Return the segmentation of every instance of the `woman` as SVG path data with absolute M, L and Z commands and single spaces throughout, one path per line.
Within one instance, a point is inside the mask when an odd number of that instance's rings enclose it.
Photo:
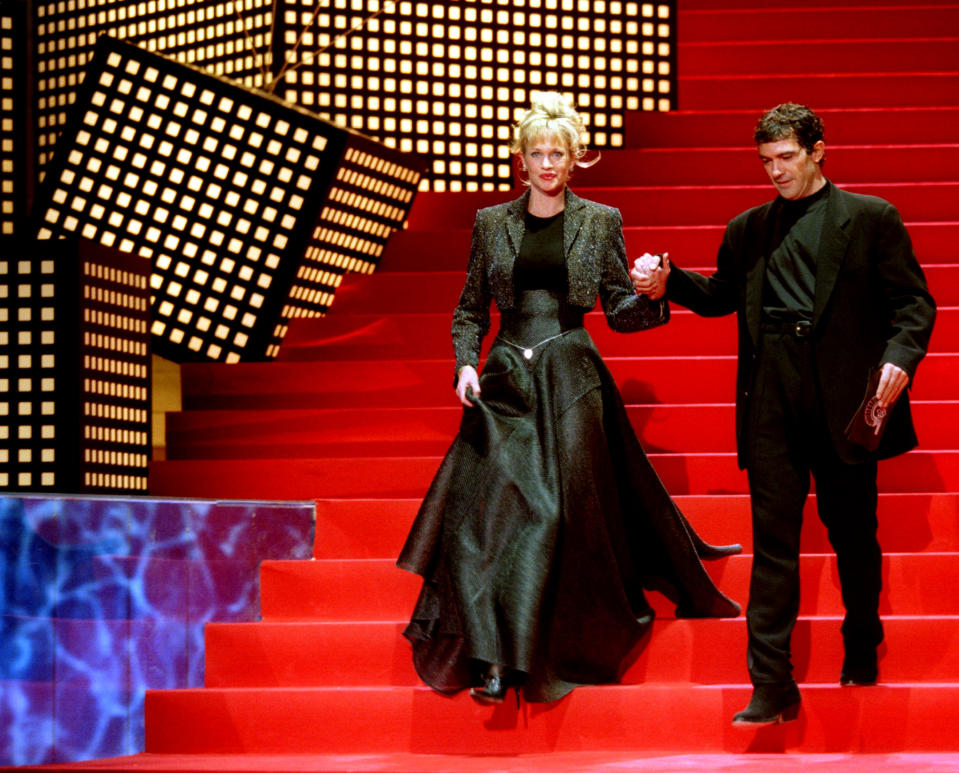
M 668 321 L 668 304 L 635 293 L 628 275 L 620 212 L 579 198 L 566 187 L 571 172 L 584 153 L 582 120 L 561 94 L 542 94 L 516 126 L 512 149 L 528 177 L 529 191 L 517 200 L 477 212 L 465 285 L 453 317 L 452 333 L 456 359 L 456 394 L 465 407 L 460 430 L 430 487 L 397 564 L 424 577 L 424 585 L 405 635 L 411 642 L 416 670 L 426 683 L 444 694 L 466 689 L 480 703 L 498 703 L 511 687 L 531 701 L 558 700 L 579 684 L 611 683 L 654 617 L 642 589 L 657 588 L 677 603 L 678 616 L 737 616 L 740 607 L 716 590 L 699 559 L 739 552 L 739 546 L 711 547 L 698 537 L 670 499 L 636 439 L 615 384 L 582 323 L 599 294 L 609 326 L 622 333 L 650 328 Z M 491 299 L 499 306 L 502 323 L 480 378 L 477 373 L 482 339 L 489 330 Z

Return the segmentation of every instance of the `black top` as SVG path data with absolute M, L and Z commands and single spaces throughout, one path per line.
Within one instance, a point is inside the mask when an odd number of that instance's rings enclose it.
M 820 190 L 809 196 L 796 200 L 779 199 L 772 234 L 763 299 L 763 315 L 771 318 L 812 321 L 815 294 L 816 260 L 831 183 L 827 182 Z
M 546 218 L 538 217 L 527 212 L 525 217 L 526 229 L 514 268 L 514 282 L 517 295 L 525 290 L 544 289 L 555 291 L 565 295 L 568 291 L 568 276 L 565 261 L 564 238 L 564 212 Z

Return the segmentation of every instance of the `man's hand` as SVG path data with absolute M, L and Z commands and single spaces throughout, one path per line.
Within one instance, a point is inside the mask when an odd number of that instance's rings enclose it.
M 467 394 L 467 390 L 470 389 L 474 398 L 478 398 L 480 394 L 480 389 L 477 371 L 471 365 L 466 365 L 460 369 L 456 389 L 456 394 L 462 404 L 467 407 L 474 407 Z
M 660 299 L 666 295 L 666 285 L 670 270 L 670 265 L 667 252 L 662 255 L 660 264 L 655 268 L 649 269 L 648 264 L 651 256 L 647 253 L 636 260 L 630 275 L 635 291 L 639 294 L 645 294 L 652 302 Z
M 909 383 L 909 375 L 902 369 L 889 362 L 882 364 L 882 370 L 876 394 L 876 398 L 881 408 L 888 410 L 896 401 Z

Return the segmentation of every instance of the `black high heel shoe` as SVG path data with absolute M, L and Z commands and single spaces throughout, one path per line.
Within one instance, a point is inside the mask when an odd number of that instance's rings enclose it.
M 509 688 L 507 687 L 502 674 L 496 673 L 488 673 L 484 679 L 484 684 L 479 687 L 474 687 L 469 690 L 470 697 L 480 704 L 489 705 L 493 705 L 503 703 Z
M 742 553 L 743 549 L 741 544 L 715 545 L 703 542 L 701 546 L 697 546 L 697 552 L 701 560 L 706 561 L 711 561 Z
M 742 553 L 743 549 L 741 544 L 715 545 L 706 542 L 692 527 L 682 513 L 677 510 L 677 514 L 686 528 L 698 557 L 704 561 L 711 561 Z

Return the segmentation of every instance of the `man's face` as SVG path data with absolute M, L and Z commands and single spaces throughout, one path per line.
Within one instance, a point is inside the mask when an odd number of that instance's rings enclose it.
M 825 182 L 819 164 L 825 152 L 825 147 L 822 141 L 816 143 L 811 154 L 804 149 L 794 137 L 757 145 L 759 156 L 770 179 L 782 197 L 789 200 L 797 200 L 813 194 L 820 189 Z

